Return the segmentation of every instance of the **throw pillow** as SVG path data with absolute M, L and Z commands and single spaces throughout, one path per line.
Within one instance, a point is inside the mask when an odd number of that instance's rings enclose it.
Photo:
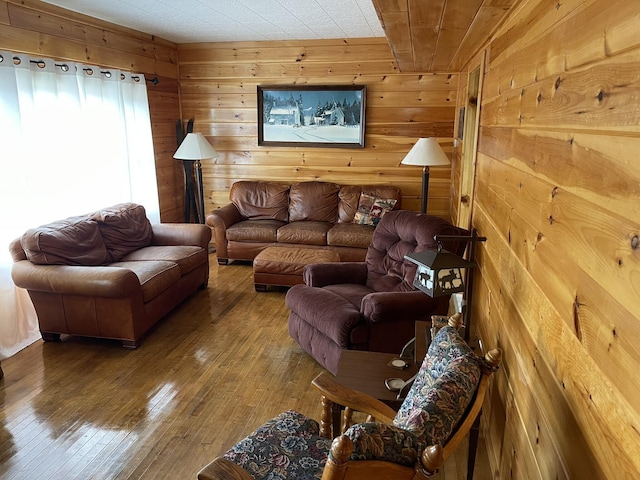
M 397 199 L 383 199 L 367 193 L 363 192 L 360 197 L 358 208 L 354 216 L 353 223 L 376 226 L 384 215 L 393 209 L 397 202 Z
M 424 449 L 426 445 L 423 439 L 409 431 L 388 424 L 373 422 L 352 425 L 345 433 L 353 442 L 354 448 L 351 458 L 358 460 L 379 460 L 391 462 L 407 466 L 413 465 Z

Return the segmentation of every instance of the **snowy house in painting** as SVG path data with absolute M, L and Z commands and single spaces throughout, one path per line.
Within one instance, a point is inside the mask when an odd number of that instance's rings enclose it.
M 339 107 L 334 103 L 333 109 L 325 111 L 325 115 L 329 117 L 327 123 L 331 125 L 336 125 L 345 126 L 345 115 L 341 107 Z
M 288 125 L 292 126 L 301 124 L 301 118 L 299 108 L 296 106 L 274 106 L 270 111 L 268 117 L 268 123 L 272 125 Z

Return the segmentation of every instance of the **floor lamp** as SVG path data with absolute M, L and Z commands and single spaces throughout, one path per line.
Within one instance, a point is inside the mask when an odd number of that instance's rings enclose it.
M 420 138 L 407 154 L 401 162 L 401 164 L 423 166 L 421 213 L 427 213 L 428 188 L 429 184 L 429 170 L 430 166 L 438 166 L 449 165 L 451 162 L 442 149 L 435 138 L 432 137 L 428 138 Z
M 202 224 L 205 224 L 204 197 L 203 192 L 202 173 L 201 160 L 206 159 L 213 159 L 218 157 L 218 153 L 215 150 L 201 133 L 188 133 L 176 152 L 173 157 L 178 160 L 182 160 L 186 162 L 194 163 L 196 179 L 197 193 L 196 191 L 197 199 L 198 213 L 196 221 Z M 188 198 L 185 198 L 185 203 L 192 200 Z M 187 185 L 189 184 L 188 179 L 185 179 Z M 185 167 L 185 174 L 188 172 Z

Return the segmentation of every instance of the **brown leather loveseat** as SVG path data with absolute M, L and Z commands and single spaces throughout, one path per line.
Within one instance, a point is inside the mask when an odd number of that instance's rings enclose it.
M 222 266 L 230 260 L 253 260 L 261 251 L 270 246 L 281 246 L 330 249 L 339 253 L 341 261 L 363 261 L 377 222 L 386 211 L 400 208 L 401 192 L 399 188 L 385 185 L 341 186 L 334 183 L 313 181 L 290 184 L 266 181 L 238 181 L 231 186 L 229 197 L 231 203 L 211 212 L 206 219 L 207 224 L 213 227 L 218 261 Z
M 211 232 L 207 226 L 198 224 L 150 224 L 143 206 L 127 202 L 89 214 L 69 218 L 31 229 L 10 244 L 13 259 L 12 278 L 17 286 L 27 289 L 36 311 L 42 335 L 45 341 L 58 340 L 61 334 L 119 339 L 125 347 L 135 348 L 144 334 L 168 312 L 200 288 L 206 287 L 209 275 L 208 250 Z

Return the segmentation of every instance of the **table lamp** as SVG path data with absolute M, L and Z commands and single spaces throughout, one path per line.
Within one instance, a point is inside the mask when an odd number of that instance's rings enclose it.
M 175 159 L 179 160 L 195 162 L 195 170 L 197 186 L 197 202 L 199 213 L 197 221 L 203 224 L 205 223 L 204 201 L 203 191 L 201 160 L 206 159 L 213 159 L 218 157 L 218 154 L 206 139 L 202 133 L 188 133 L 173 156 Z M 185 202 L 190 200 L 185 198 Z
M 436 166 L 449 165 L 450 161 L 434 137 L 428 138 L 420 138 L 407 154 L 401 162 L 401 164 L 408 165 L 414 165 L 423 166 L 422 193 L 421 212 L 426 214 L 427 208 L 428 189 L 429 179 L 429 166 Z

